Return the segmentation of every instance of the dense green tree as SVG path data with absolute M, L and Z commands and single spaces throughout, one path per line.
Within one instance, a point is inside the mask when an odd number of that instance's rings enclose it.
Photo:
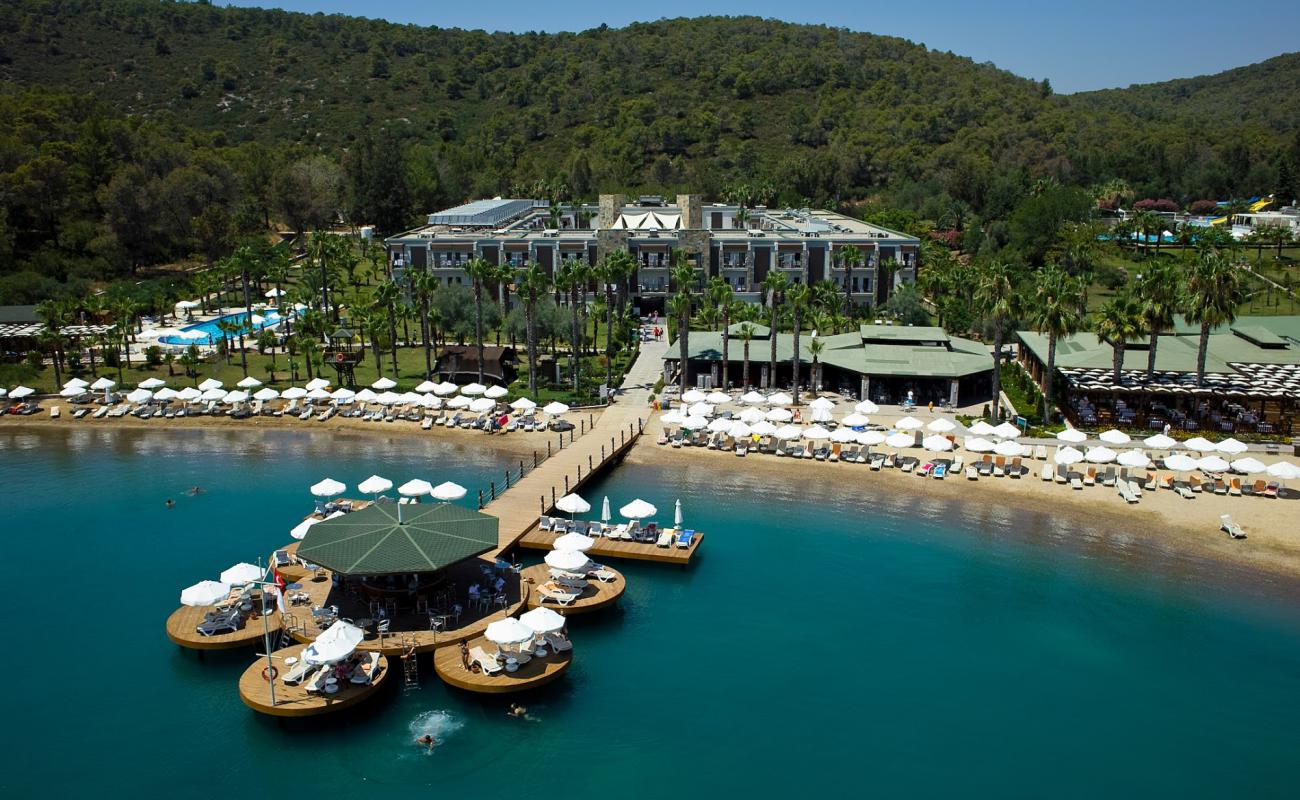
M 1188 264 L 1184 276 L 1185 290 L 1183 312 L 1188 321 L 1200 325 L 1196 375 L 1198 385 L 1204 385 L 1210 331 L 1217 327 L 1230 324 L 1235 320 L 1238 306 L 1246 299 L 1246 285 L 1242 270 L 1219 252 L 1205 252 Z
M 1058 342 L 1061 338 L 1079 331 L 1083 321 L 1083 302 L 1082 289 L 1077 280 L 1053 263 L 1040 270 L 1036 277 L 1033 296 L 1029 308 L 1029 317 L 1037 331 L 1048 336 L 1048 355 L 1044 378 L 1043 417 L 1050 422 L 1052 417 L 1055 362 Z

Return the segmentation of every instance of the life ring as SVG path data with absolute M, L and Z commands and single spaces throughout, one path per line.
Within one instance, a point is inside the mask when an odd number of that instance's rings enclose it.
M 340 364 L 344 362 L 344 353 L 336 353 L 335 359 L 336 363 L 340 363 Z
M 273 666 L 264 667 L 261 674 L 264 681 L 271 682 L 278 676 L 278 669 L 272 665 Z

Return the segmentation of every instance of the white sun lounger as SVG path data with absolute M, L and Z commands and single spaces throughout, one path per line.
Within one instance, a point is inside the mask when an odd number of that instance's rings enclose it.
M 544 637 L 547 644 L 555 653 L 571 651 L 573 647 L 572 643 L 568 638 L 555 633 L 547 633 Z
M 470 649 L 470 662 L 479 664 L 480 668 L 487 674 L 492 675 L 501 672 L 503 668 L 498 662 L 495 656 L 490 655 L 478 646 L 476 646 Z
M 365 660 L 355 668 L 350 678 L 350 683 L 361 685 L 367 685 L 371 684 L 374 678 L 378 674 L 379 668 L 379 654 L 375 652 L 369 652 Z
M 1220 516 L 1221 525 L 1220 529 L 1225 532 L 1233 539 L 1245 539 L 1246 535 L 1239 525 L 1233 521 L 1230 515 L 1226 514 Z
M 308 664 L 305 660 L 300 660 L 293 665 L 283 677 L 283 681 L 286 685 L 293 686 L 299 685 L 313 668 L 313 665 Z

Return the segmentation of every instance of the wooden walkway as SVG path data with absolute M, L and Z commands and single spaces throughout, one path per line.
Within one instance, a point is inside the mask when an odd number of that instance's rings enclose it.
M 586 551 L 594 560 L 609 559 L 624 559 L 683 565 L 688 564 L 698 549 L 704 536 L 698 532 L 694 535 L 690 548 L 680 548 L 675 545 L 668 547 L 657 547 L 654 543 L 617 540 L 599 537 L 593 547 Z M 518 545 L 520 548 L 550 551 L 558 534 L 548 531 L 542 531 L 534 527 L 519 540 Z
M 509 488 L 499 493 L 483 509 L 500 519 L 498 549 L 492 555 L 507 553 L 517 547 L 526 534 L 537 526 L 540 516 L 549 513 L 556 500 L 568 493 L 577 491 L 591 479 L 622 458 L 639 437 L 649 416 L 648 398 L 654 383 L 662 373 L 662 358 L 667 345 L 661 342 L 643 342 L 640 354 L 627 373 L 617 402 L 606 408 L 590 430 L 547 459 Z
M 623 594 L 626 588 L 626 581 L 622 574 L 612 570 L 617 576 L 613 581 L 605 582 L 589 578 L 587 587 L 579 598 L 569 605 L 562 605 L 544 598 L 536 589 L 550 580 L 550 569 L 545 563 L 522 569 L 521 576 L 526 583 L 531 583 L 532 589 L 528 596 L 527 603 L 530 608 L 536 608 L 544 605 L 566 616 L 581 614 L 604 608 L 614 604 Z

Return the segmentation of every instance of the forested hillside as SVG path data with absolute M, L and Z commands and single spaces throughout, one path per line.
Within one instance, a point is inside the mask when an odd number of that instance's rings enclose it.
M 53 290 L 49 282 L 91 281 L 130 273 L 136 266 L 189 256 L 203 260 L 228 250 L 235 238 L 279 223 L 300 230 L 341 215 L 394 231 L 435 207 L 509 191 L 568 199 L 592 198 L 599 191 L 697 192 L 717 198 L 737 182 L 761 187 L 765 199 L 780 203 L 888 204 L 955 228 L 1006 221 L 1044 183 L 1091 188 L 1123 181 L 1131 198 L 1166 197 L 1181 201 L 1293 190 L 1300 145 L 1294 132 L 1296 58 L 1278 59 L 1217 77 L 1194 79 L 1190 96 L 1172 83 L 1075 97 L 1055 97 L 1048 86 L 900 39 L 750 18 L 680 19 L 572 34 L 499 34 L 397 25 L 363 19 L 149 0 L 7 0 L 0 9 L 0 273 L 0 300 L 22 300 Z M 1214 115 L 1205 109 L 1227 95 L 1236 103 Z

